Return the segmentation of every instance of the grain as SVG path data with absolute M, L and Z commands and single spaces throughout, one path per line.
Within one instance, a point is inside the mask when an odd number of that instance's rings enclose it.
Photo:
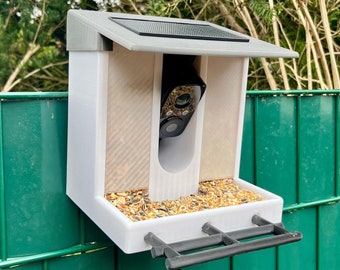
M 226 179 L 222 179 L 200 182 L 198 193 L 186 197 L 182 197 L 176 200 L 154 201 L 150 201 L 147 189 L 142 189 L 111 193 L 105 195 L 105 198 L 110 202 L 132 221 L 139 221 L 169 216 L 194 212 L 210 209 L 260 201 L 264 200 L 263 197 L 251 191 L 240 188 L 231 177 Z

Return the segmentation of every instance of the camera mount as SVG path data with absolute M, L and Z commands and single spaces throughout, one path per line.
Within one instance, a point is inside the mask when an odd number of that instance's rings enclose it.
M 165 54 L 163 57 L 163 67 L 162 82 L 161 105 L 160 128 L 160 139 L 178 136 L 182 134 L 195 111 L 206 89 L 206 85 L 197 73 L 193 65 L 193 61 L 195 60 L 196 56 L 176 55 L 171 55 Z

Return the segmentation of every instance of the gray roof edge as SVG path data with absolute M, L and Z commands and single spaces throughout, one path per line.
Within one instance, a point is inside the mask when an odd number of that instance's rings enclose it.
M 69 10 L 67 17 L 67 50 L 72 51 L 101 51 L 112 50 L 112 43 L 117 43 L 129 50 L 136 51 L 142 51 L 162 53 L 187 54 L 222 56 L 262 57 L 275 58 L 295 58 L 299 56 L 297 52 L 274 45 L 257 39 L 205 21 L 197 21 L 193 20 L 130 14 L 93 11 L 83 10 Z M 115 16 L 125 18 L 134 18 L 143 16 L 143 19 L 164 21 L 183 22 L 198 24 L 208 24 L 228 32 L 235 33 L 240 36 L 244 36 L 248 38 L 250 42 L 234 42 L 180 39 L 176 38 L 161 38 L 141 36 L 109 20 L 110 16 Z

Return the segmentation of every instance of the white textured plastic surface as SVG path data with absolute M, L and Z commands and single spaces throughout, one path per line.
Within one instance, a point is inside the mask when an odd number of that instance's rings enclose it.
M 106 126 L 106 114 L 107 104 L 106 99 L 100 98 L 107 95 L 108 65 L 109 53 L 105 52 L 71 52 L 69 56 L 69 72 L 70 76 L 69 81 L 68 128 L 67 189 L 67 194 L 84 210 L 89 209 L 91 213 L 94 206 L 91 201 L 95 195 L 104 194 L 105 176 L 106 130 L 102 128 Z
M 144 52 L 130 52 L 116 43 L 113 52 L 108 53 L 109 59 L 109 73 L 107 96 L 100 97 L 107 101 L 107 124 L 100 127 L 101 131 L 106 129 L 105 193 L 143 188 L 149 188 L 149 195 L 152 200 L 175 199 L 197 192 L 200 175 L 200 153 L 201 147 L 204 103 L 203 99 L 183 134 L 175 138 L 165 139 L 159 144 L 160 95 L 161 91 L 162 55 Z M 198 68 L 202 67 L 206 68 L 206 63 L 199 63 Z
M 109 54 L 109 74 L 113 74 L 108 78 L 107 113 L 107 135 L 106 140 L 105 191 L 109 192 L 134 189 L 139 188 L 147 188 L 150 174 L 150 151 L 152 139 L 151 134 L 152 122 L 154 69 L 155 54 L 151 53 L 137 52 L 131 52 L 120 46 L 116 45 L 113 52 Z M 103 95 L 102 99 L 107 99 Z
M 225 58 L 212 56 L 208 58 L 206 69 L 207 70 L 206 81 L 207 86 L 205 104 L 203 132 L 202 149 L 201 148 L 200 180 L 208 180 L 224 178 L 229 176 L 238 177 L 242 136 L 243 120 L 245 101 L 246 78 L 243 74 L 247 74 L 248 64 L 248 58 L 232 57 Z
M 106 140 L 105 187 L 105 193 L 143 188 L 148 188 L 151 200 L 176 199 L 181 196 L 186 196 L 197 192 L 199 181 L 231 177 L 237 177 L 240 145 L 238 145 L 243 132 L 238 127 L 240 123 L 242 127 L 246 81 L 243 74 L 247 70 L 248 58 L 239 58 L 199 57 L 196 63 L 196 68 L 208 86 L 206 92 L 188 126 L 181 136 L 165 139 L 158 143 L 159 131 L 160 91 L 162 64 L 162 56 L 158 54 L 139 52 L 131 52 L 116 44 L 113 52 L 109 54 L 109 69 L 108 74 L 113 74 L 108 79 Z M 105 130 L 105 125 L 100 128 Z

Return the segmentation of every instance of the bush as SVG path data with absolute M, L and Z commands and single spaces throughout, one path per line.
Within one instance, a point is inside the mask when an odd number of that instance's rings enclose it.
M 0 91 L 59 91 L 67 89 L 67 57 L 65 35 L 66 15 L 68 8 L 76 8 L 122 12 L 195 19 L 209 21 L 275 44 L 292 49 L 300 53 L 300 57 L 296 59 L 251 59 L 249 68 L 248 89 L 340 89 L 339 71 L 340 39 L 340 23 L 338 19 L 340 14 L 340 1 L 312 0 L 291 0 L 287 1 L 261 0 L 154 0 L 71 0 L 67 2 L 54 0 L 16 0 L 0 2 L 0 36 L 1 40 L 0 47 Z

